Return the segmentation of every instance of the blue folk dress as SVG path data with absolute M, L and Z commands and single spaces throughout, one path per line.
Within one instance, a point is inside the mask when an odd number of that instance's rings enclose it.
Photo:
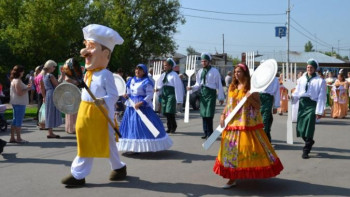
M 61 113 L 55 106 L 53 100 L 53 93 L 55 88 L 51 82 L 50 78 L 55 76 L 51 75 L 53 74 L 47 74 L 43 76 L 43 81 L 45 88 L 46 92 L 45 103 L 45 128 L 53 128 L 58 127 L 63 124 L 62 120 L 62 116 Z
M 155 152 L 169 149 L 173 143 L 165 131 L 162 121 L 160 119 L 153 110 L 152 104 L 153 92 L 153 83 L 148 77 L 140 78 L 134 77 L 127 82 L 127 93 L 129 97 L 135 104 L 141 101 L 143 102 L 143 105 L 139 108 L 144 114 L 154 125 L 158 130 L 160 132 L 158 136 L 154 137 L 150 130 L 146 126 L 141 119 L 135 110 L 130 104 L 127 99 L 126 104 L 126 109 L 123 116 L 122 122 L 120 126 L 120 131 L 122 136 L 117 144 L 119 151 L 136 152 Z

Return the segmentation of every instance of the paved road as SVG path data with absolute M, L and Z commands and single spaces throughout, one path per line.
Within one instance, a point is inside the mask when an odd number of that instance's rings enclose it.
M 110 171 L 108 160 L 104 159 L 95 159 L 92 172 L 87 178 L 87 187 L 69 189 L 60 184 L 60 180 L 69 173 L 71 163 L 76 154 L 76 146 L 75 135 L 66 134 L 63 127 L 57 128 L 55 132 L 61 135 L 62 139 L 46 139 L 46 131 L 41 131 L 37 129 L 33 121 L 25 121 L 23 131 L 23 138 L 31 142 L 24 145 L 8 144 L 0 158 L 0 197 L 34 196 L 38 197 L 61 196 L 146 196 L 154 197 L 163 196 L 283 196 L 350 196 L 350 128 L 350 119 L 335 120 L 328 118 L 323 119 L 321 123 L 317 125 L 315 137 L 316 142 L 308 160 L 301 159 L 302 147 L 303 145 L 301 139 L 295 139 L 295 144 L 289 145 L 285 143 L 286 133 L 285 125 L 287 116 L 275 115 L 272 131 L 273 144 L 285 168 L 280 175 L 275 178 L 258 180 L 240 180 L 237 187 L 226 190 L 220 188 L 226 181 L 213 173 L 212 169 L 219 145 L 218 140 L 209 151 L 204 151 L 201 146 L 202 124 L 198 112 L 192 111 L 189 124 L 182 123 L 182 119 L 178 119 L 178 133 L 171 135 L 174 145 L 170 150 L 156 153 L 150 153 L 128 156 L 121 155 L 122 160 L 127 163 L 128 173 L 127 180 L 119 182 L 110 182 L 108 178 Z M 9 132 L 0 133 L 1 139 L 9 140 Z M 222 106 L 219 106 L 215 119 L 217 123 Z

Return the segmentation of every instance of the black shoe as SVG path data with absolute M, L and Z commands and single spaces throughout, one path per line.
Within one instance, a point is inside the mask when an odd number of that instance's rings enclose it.
M 302 157 L 304 159 L 309 159 L 309 156 L 307 152 L 303 152 Z
M 119 169 L 113 170 L 110 175 L 109 180 L 113 181 L 117 181 L 125 179 L 127 175 L 127 169 L 125 165 L 124 167 L 123 167 Z
M 207 138 L 206 134 L 205 136 L 202 136 L 201 139 L 206 139 Z
M 0 155 L 3 151 L 3 148 L 6 146 L 7 142 L 3 140 L 0 139 Z
M 170 132 L 169 128 L 167 131 L 166 129 L 166 133 L 170 133 Z
M 81 186 L 85 185 L 85 178 L 79 180 L 74 178 L 72 175 L 70 175 L 62 179 L 61 183 L 64 184 L 68 186 Z

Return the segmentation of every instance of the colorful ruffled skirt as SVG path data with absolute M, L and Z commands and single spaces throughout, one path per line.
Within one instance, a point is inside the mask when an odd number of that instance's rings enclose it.
M 244 130 L 224 130 L 222 134 L 221 146 L 213 169 L 216 174 L 228 179 L 255 179 L 275 177 L 283 170 L 283 166 L 271 145 L 263 129 L 261 128 L 257 128 L 248 131 Z

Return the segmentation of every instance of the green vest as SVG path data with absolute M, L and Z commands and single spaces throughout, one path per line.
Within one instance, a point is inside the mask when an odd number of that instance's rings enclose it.
M 315 114 L 317 102 L 312 100 L 308 97 L 301 97 L 299 101 L 299 108 L 298 113 L 296 130 L 297 132 L 297 137 L 304 137 L 313 138 L 315 129 L 316 114 Z
M 162 91 L 162 102 L 161 100 L 162 107 L 162 112 L 163 114 L 168 113 L 175 114 L 176 112 L 176 103 L 175 88 L 171 86 L 163 86 Z
M 200 115 L 203 117 L 214 117 L 215 112 L 216 100 L 216 89 L 212 89 L 205 86 L 202 86 L 201 90 L 200 107 Z

